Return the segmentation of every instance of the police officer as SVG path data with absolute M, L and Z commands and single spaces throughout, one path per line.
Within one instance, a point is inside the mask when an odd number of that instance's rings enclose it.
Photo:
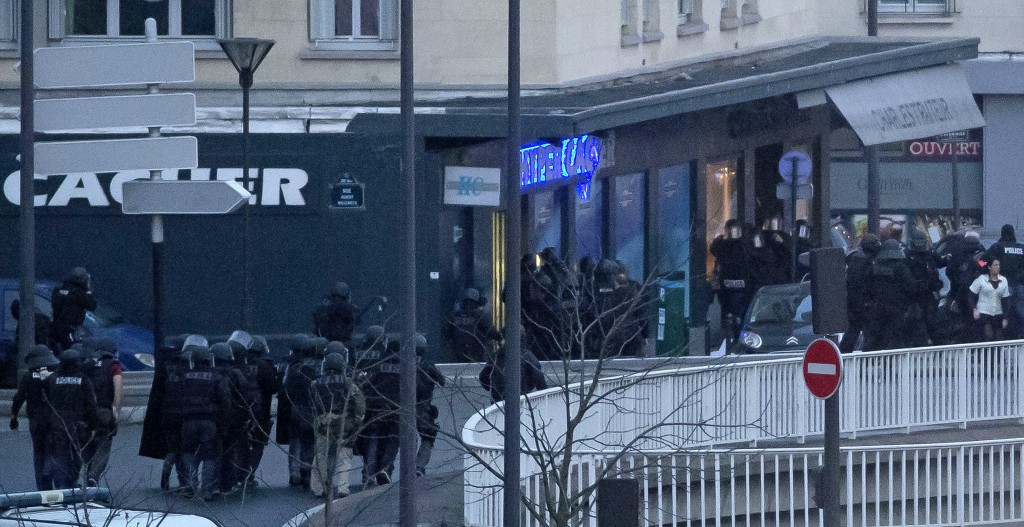
M 288 367 L 283 382 L 283 389 L 291 407 L 289 418 L 289 485 L 294 486 L 302 486 L 308 490 L 310 484 L 310 476 L 315 444 L 313 421 L 312 399 L 310 395 L 310 386 L 317 377 L 321 363 L 316 357 L 316 346 L 311 337 L 297 342 L 299 359 Z
M 365 397 L 348 375 L 348 349 L 340 342 L 330 342 L 327 354 L 323 361 L 323 374 L 312 383 L 313 402 L 315 417 L 315 451 L 310 486 L 313 493 L 319 497 L 338 498 L 349 495 L 348 474 L 351 469 L 352 449 L 358 428 L 362 424 L 366 411 Z
M 279 445 L 290 445 L 291 403 L 284 384 L 284 380 L 288 370 L 291 366 L 302 361 L 304 357 L 302 350 L 311 345 L 309 335 L 299 334 L 293 337 L 290 346 L 288 355 L 276 365 L 278 376 L 279 386 L 277 412 L 278 418 L 278 425 L 276 429 L 275 440 Z
M 83 449 L 90 440 L 97 425 L 97 408 L 96 399 L 91 380 L 82 373 L 82 353 L 77 349 L 71 348 L 62 352 L 56 372 L 48 377 L 45 392 L 45 400 L 52 410 L 50 414 L 50 442 L 48 447 L 54 488 L 59 489 L 77 487 L 81 465 Z
M 998 260 L 1001 265 L 1000 273 L 1007 278 L 1010 295 L 1010 310 L 1008 318 L 1011 322 L 1009 333 L 1017 338 L 1024 336 L 1024 245 L 1017 242 L 1014 227 L 1008 223 L 1002 226 L 1000 239 L 989 247 L 986 260 L 991 261 Z
M 242 451 L 243 446 L 247 445 L 247 439 L 244 434 L 252 412 L 252 392 L 249 388 L 248 383 L 239 365 L 234 358 L 234 352 L 230 342 L 214 344 L 210 347 L 214 360 L 215 371 L 227 380 L 231 396 L 231 404 L 227 412 L 220 416 L 218 432 L 221 441 L 219 469 L 220 473 L 219 482 L 221 494 L 230 494 L 237 490 L 245 473 L 247 465 L 247 454 Z
M 799 219 L 796 223 L 796 236 L 794 240 L 796 247 L 796 252 L 798 256 L 797 267 L 797 280 L 801 280 L 802 278 L 810 273 L 809 260 L 807 264 L 801 263 L 799 256 L 808 253 L 812 250 L 811 234 L 810 225 L 806 219 Z
M 108 338 L 87 339 L 89 346 L 83 341 L 83 348 L 90 351 L 83 364 L 83 371 L 93 384 L 97 403 L 97 426 L 94 439 L 86 445 L 82 456 L 86 466 L 87 481 L 90 486 L 95 486 L 105 472 L 108 464 L 113 437 L 116 435 L 121 417 L 123 401 L 123 383 L 121 366 L 117 358 L 117 347 L 115 342 Z
M 273 395 L 280 389 L 280 382 L 276 370 L 269 357 L 269 347 L 265 338 L 261 336 L 254 336 L 254 341 L 246 358 L 245 373 L 247 379 L 255 379 L 255 384 L 259 393 L 259 405 L 250 428 L 247 469 L 244 484 L 248 486 L 256 486 L 257 482 L 255 477 L 256 471 L 261 462 L 265 448 L 269 441 L 269 433 L 273 426 L 271 408 Z
M 388 343 L 388 338 L 383 327 L 378 325 L 374 325 L 367 328 L 365 336 L 362 344 L 355 354 L 353 365 L 355 369 L 356 376 L 363 378 L 369 376 L 373 368 L 383 359 Z
M 881 250 L 868 270 L 866 287 L 868 308 L 865 330 L 865 351 L 900 348 L 910 344 L 907 339 L 908 331 L 907 315 L 911 304 L 914 285 L 914 278 L 906 263 L 905 255 L 898 240 L 887 239 L 882 242 Z
M 791 281 L 791 266 L 792 258 L 791 249 L 793 241 L 791 235 L 784 230 L 781 218 L 775 217 L 766 221 L 763 230 L 766 249 L 771 252 L 774 265 L 764 271 L 768 272 L 765 284 L 774 284 L 787 283 Z
M 439 415 L 438 408 L 432 403 L 435 386 L 445 386 L 446 380 L 443 374 L 439 371 L 434 363 L 427 358 L 427 339 L 421 334 L 416 334 L 415 339 L 415 346 L 417 358 L 417 372 L 416 391 L 417 399 L 416 408 L 417 430 L 420 438 L 420 442 L 417 454 L 417 476 L 425 475 L 426 468 L 429 463 L 439 427 L 437 420 Z
M 387 301 L 385 296 L 377 296 L 361 311 L 351 299 L 351 288 L 347 283 L 339 281 L 335 283 L 331 292 L 323 299 L 314 312 L 314 334 L 332 341 L 344 342 L 348 347 L 351 343 L 353 331 L 368 311 L 376 306 L 378 310 L 382 310 Z
M 501 335 L 494 327 L 484 309 L 486 301 L 476 288 L 465 288 L 462 293 L 460 301 L 448 323 L 447 329 L 448 337 L 452 347 L 455 362 L 481 362 L 489 353 L 492 341 L 500 341 Z
M 505 350 L 503 346 L 486 364 L 479 375 L 481 386 L 490 393 L 493 402 L 503 401 L 505 386 Z M 540 363 L 536 357 L 524 342 L 520 345 L 521 363 L 520 367 L 521 377 L 520 386 L 522 394 L 544 389 L 548 387 Z
M 936 344 L 940 341 L 942 333 L 938 323 L 937 305 L 939 293 L 943 286 L 938 270 L 945 264 L 929 247 L 927 233 L 914 228 L 910 233 L 906 261 L 914 279 L 912 298 L 915 313 L 911 335 L 913 346 L 920 346 Z
M 182 455 L 182 425 L 184 405 L 184 378 L 191 368 L 191 356 L 196 350 L 209 348 L 207 339 L 199 335 L 187 335 L 180 343 L 172 342 L 175 353 L 169 357 L 164 366 L 162 376 L 163 393 L 161 426 L 166 449 L 160 483 L 161 489 L 166 492 L 170 490 L 170 477 L 172 468 L 176 471 L 180 488 L 189 488 L 188 471 Z
M 190 347 L 193 367 L 184 376 L 182 383 L 182 454 L 189 478 L 185 497 L 198 496 L 205 501 L 215 499 L 221 495 L 218 480 L 220 451 L 217 420 L 231 409 L 232 399 L 228 380 L 214 369 L 212 349 L 197 343 Z M 199 478 L 200 464 L 202 464 L 201 486 Z M 222 343 L 213 346 L 230 347 Z
M 749 265 L 747 259 L 741 224 L 737 219 L 731 219 L 726 222 L 726 235 L 716 237 L 711 243 L 709 251 L 715 259 L 715 265 L 718 271 L 716 287 L 721 307 L 722 331 L 731 344 L 739 338 L 740 323 L 750 300 L 748 269 Z
M 37 490 L 52 490 L 53 486 L 47 459 L 47 447 L 50 431 L 50 414 L 51 410 L 44 397 L 47 381 L 52 374 L 59 361 L 53 355 L 51 350 L 46 345 L 36 344 L 26 358 L 27 370 L 20 381 L 12 402 L 10 426 L 11 430 L 18 430 L 18 414 L 22 405 L 27 403 L 26 414 L 29 420 L 29 429 L 33 450 L 33 461 Z
M 857 342 L 866 324 L 869 307 L 868 294 L 868 275 L 875 258 L 881 250 L 881 242 L 878 236 L 874 234 L 866 234 L 860 241 L 858 249 L 852 252 L 846 257 L 847 271 L 847 304 L 848 330 L 844 333 L 840 346 L 841 353 L 851 353 L 856 347 Z
M 398 452 L 399 422 L 399 401 L 400 373 L 398 352 L 400 347 L 400 341 L 389 341 L 381 358 L 367 372 L 365 393 L 367 400 L 367 412 L 363 427 L 364 443 L 363 451 L 364 467 L 364 489 L 389 483 L 394 460 Z
M 251 438 L 257 417 L 263 414 L 262 405 L 262 396 L 257 375 L 257 369 L 248 367 L 247 359 L 255 343 L 254 337 L 244 330 L 236 330 L 229 336 L 227 343 L 231 348 L 234 367 L 245 381 L 236 397 L 240 405 L 236 423 L 241 427 L 234 430 L 226 450 L 230 450 L 231 464 L 234 468 L 230 470 L 235 486 L 243 485 L 248 481 Z
M 973 282 L 983 271 L 980 261 L 985 257 L 985 249 L 981 243 L 977 231 L 967 231 L 962 238 L 949 244 L 946 255 L 942 255 L 947 259 L 946 272 L 950 285 L 948 297 L 951 301 L 951 309 L 959 318 L 962 325 L 969 330 L 963 332 L 965 336 L 971 334 L 970 328 L 974 325 L 971 307 L 972 303 L 969 287 Z M 969 342 L 974 339 L 966 336 L 963 340 Z
M 54 289 L 51 296 L 53 319 L 51 327 L 53 334 L 53 348 L 58 352 L 70 348 L 74 341 L 78 340 L 76 335 L 81 329 L 87 311 L 93 311 L 98 307 L 92 291 L 90 274 L 82 267 L 75 267 L 69 273 L 61 287 Z

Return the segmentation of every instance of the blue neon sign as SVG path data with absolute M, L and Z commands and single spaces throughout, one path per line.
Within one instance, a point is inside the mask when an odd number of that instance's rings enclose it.
M 577 192 L 584 201 L 590 200 L 590 181 L 600 162 L 603 143 L 599 138 L 591 135 L 582 135 L 562 140 L 560 145 L 542 143 L 525 146 L 520 149 L 520 188 L 524 189 L 567 179 L 577 179 Z

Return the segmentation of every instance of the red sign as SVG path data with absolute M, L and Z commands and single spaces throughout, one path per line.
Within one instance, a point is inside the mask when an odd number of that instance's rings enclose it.
M 820 399 L 828 399 L 836 392 L 840 384 L 842 376 L 842 361 L 840 352 L 835 343 L 826 339 L 817 339 L 810 344 L 803 358 L 802 369 L 805 382 L 811 394 Z

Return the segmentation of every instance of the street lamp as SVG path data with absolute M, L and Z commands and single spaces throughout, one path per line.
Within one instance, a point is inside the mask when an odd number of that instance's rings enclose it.
M 243 165 L 243 187 L 251 193 L 249 168 L 250 162 L 249 109 L 249 94 L 253 81 L 253 74 L 269 52 L 275 41 L 266 39 L 246 38 L 233 38 L 229 39 L 217 39 L 219 44 L 239 74 L 239 83 L 242 89 Z M 246 330 L 252 330 L 252 317 L 250 303 L 251 264 L 249 260 L 250 214 L 248 205 L 244 211 L 243 250 L 242 252 L 243 262 L 242 316 L 243 326 Z

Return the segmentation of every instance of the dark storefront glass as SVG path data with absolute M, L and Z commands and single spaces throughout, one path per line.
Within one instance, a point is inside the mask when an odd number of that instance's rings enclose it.
M 661 273 L 666 274 L 675 271 L 684 271 L 688 269 L 690 254 L 690 242 L 692 238 L 690 219 L 690 194 L 689 183 L 691 174 L 689 164 L 659 169 L 658 186 L 658 224 L 659 242 L 657 267 Z
M 591 181 L 589 201 L 584 201 L 576 192 L 574 200 L 576 204 L 575 257 L 578 260 L 586 256 L 590 257 L 596 261 L 600 259 L 602 254 L 603 198 L 603 190 L 607 180 L 596 181 Z
M 531 195 L 530 199 L 534 200 L 533 207 L 533 223 L 534 241 L 533 246 L 534 252 L 539 253 L 543 248 L 553 247 L 557 254 L 561 255 L 562 206 L 561 191 L 540 192 Z
M 645 280 L 645 225 L 646 219 L 645 178 L 643 173 L 615 177 L 615 194 L 612 203 L 615 208 L 614 243 L 615 258 L 624 263 L 629 273 L 630 278 L 640 281 Z

